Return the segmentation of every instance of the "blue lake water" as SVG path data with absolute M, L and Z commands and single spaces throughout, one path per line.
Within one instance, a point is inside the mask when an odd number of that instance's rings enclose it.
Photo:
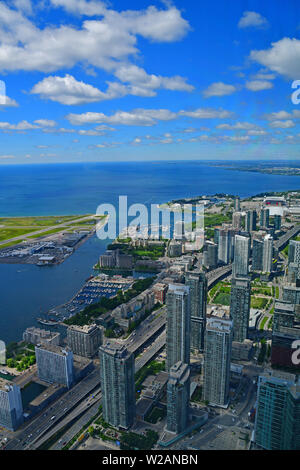
M 229 193 L 245 197 L 264 192 L 296 189 L 300 189 L 300 177 L 269 175 L 264 174 L 229 170 L 209 166 L 208 164 L 195 162 L 131 162 L 121 163 L 98 163 L 47 165 L 9 165 L 0 167 L 0 216 L 61 215 L 95 213 L 98 205 L 104 203 L 111 203 L 117 206 L 119 195 L 128 195 L 128 204 L 137 203 L 147 204 L 165 202 L 172 199 L 195 196 L 202 194 Z M 0 338 L 7 342 L 20 339 L 25 328 L 33 324 L 36 316 L 54 306 L 65 302 L 80 288 L 85 280 L 92 272 L 92 268 L 100 254 L 104 251 L 107 243 L 94 237 L 84 244 L 69 258 L 62 265 L 50 267 L 40 267 L 28 265 L 0 265 Z

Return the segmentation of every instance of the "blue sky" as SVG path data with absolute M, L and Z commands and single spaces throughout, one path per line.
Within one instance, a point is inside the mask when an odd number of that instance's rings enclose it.
M 292 82 L 300 79 L 300 6 L 297 0 L 282 1 L 218 0 L 211 1 L 177 0 L 172 1 L 120 0 L 7 0 L 0 3 L 0 80 L 0 143 L 0 164 L 96 161 L 212 159 L 296 160 L 299 154 L 300 132 L 300 105 L 292 102 Z

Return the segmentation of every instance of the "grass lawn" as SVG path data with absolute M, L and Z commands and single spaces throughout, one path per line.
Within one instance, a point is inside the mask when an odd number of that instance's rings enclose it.
M 264 309 L 268 303 L 269 301 L 270 300 L 266 298 L 254 297 L 252 295 L 251 300 L 251 308 L 260 309 Z
M 260 324 L 260 330 L 264 330 L 265 323 L 267 322 L 268 318 L 269 317 L 265 317 L 265 319 L 264 317 Z
M 34 230 L 31 228 L 18 228 L 20 229 L 12 228 L 5 228 L 1 229 L 0 227 L 0 241 L 4 241 L 13 238 L 32 232 Z
M 213 302 L 216 304 L 219 304 L 229 306 L 230 304 L 230 293 L 218 293 Z
M 75 216 L 51 216 L 29 217 L 22 217 L 4 218 L 0 218 L 0 226 L 3 225 L 7 227 L 31 227 L 35 228 L 42 227 L 49 227 L 71 221 L 71 220 L 75 220 L 79 218 L 84 217 L 84 215 L 77 215 Z
M 59 232 L 65 229 L 64 227 L 56 228 L 51 230 L 51 227 L 68 222 L 71 222 L 81 218 L 86 217 L 86 215 L 78 215 L 74 216 L 58 216 L 26 217 L 0 218 L 0 242 L 24 235 L 29 233 L 48 228 L 50 229 L 42 234 L 34 235 L 27 238 L 33 239 Z M 91 230 L 95 227 L 95 223 L 102 219 L 105 216 L 96 216 L 93 219 L 86 221 L 76 223 L 73 228 L 72 224 L 68 228 L 76 230 L 82 230 L 84 229 Z M 16 240 L 18 241 L 6 243 L 5 245 L 1 245 L 1 248 L 9 247 L 22 242 L 22 240 Z
M 158 419 L 163 419 L 166 415 L 166 410 L 162 408 L 154 407 L 149 414 L 145 417 L 145 421 L 149 422 L 150 423 L 155 424 L 160 420 Z

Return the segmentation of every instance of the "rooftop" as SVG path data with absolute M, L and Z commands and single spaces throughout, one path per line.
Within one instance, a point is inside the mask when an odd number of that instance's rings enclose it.
M 39 345 L 34 348 L 37 350 L 43 350 L 54 353 L 59 355 L 66 356 L 70 353 L 72 353 L 71 349 L 67 347 L 62 347 L 50 344 L 42 344 L 44 345 Z

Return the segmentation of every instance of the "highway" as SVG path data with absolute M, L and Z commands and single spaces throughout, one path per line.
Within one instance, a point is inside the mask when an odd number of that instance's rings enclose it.
M 36 447 L 35 443 L 39 445 L 60 429 L 86 410 L 88 411 L 78 420 L 82 425 L 79 430 L 90 418 L 90 411 L 96 404 L 100 403 L 101 395 L 99 385 L 99 370 L 96 369 L 72 388 L 45 410 L 27 424 L 23 425 L 20 430 L 15 433 L 15 437 L 4 447 L 8 450 L 18 450 Z M 137 357 L 135 370 L 136 372 L 149 362 L 164 347 L 166 340 L 166 334 L 165 330 L 166 320 L 166 308 L 162 307 L 161 309 L 154 312 L 122 343 L 132 352 L 137 354 L 140 349 L 156 335 L 159 335 L 150 346 L 146 347 L 142 355 Z M 232 269 L 232 264 L 215 269 L 207 274 L 208 286 L 211 287 L 217 280 L 230 273 Z M 99 393 L 97 403 L 90 401 L 81 402 L 92 392 Z M 295 229 L 289 235 L 290 238 L 296 234 Z M 69 431 L 71 435 L 71 430 L 77 428 L 75 423 Z M 67 440 L 65 436 L 61 444 Z M 297 230 L 300 231 L 300 225 Z
M 218 268 L 212 271 L 211 271 L 206 275 L 208 283 L 208 288 L 211 288 L 215 282 L 216 282 L 221 278 L 226 275 L 228 275 L 231 273 L 232 269 L 232 264 L 230 264 Z
M 276 241 L 274 243 L 274 247 L 278 249 L 279 250 L 281 250 L 289 240 L 291 238 L 292 238 L 300 232 L 300 225 L 296 225 L 293 229 L 290 230 Z
M 70 434 L 70 438 L 68 438 L 68 431 L 64 434 L 62 438 L 55 444 L 60 445 L 60 448 L 64 447 L 65 443 L 69 442 L 75 434 L 81 430 L 84 424 L 86 424 L 91 418 L 97 414 L 101 401 L 102 396 L 100 386 L 93 394 L 83 401 L 75 408 L 71 412 L 67 414 L 65 418 L 58 423 L 41 437 L 39 435 L 36 440 L 31 443 L 29 447 L 30 450 L 38 449 L 41 445 L 49 439 L 61 429 L 82 414 L 83 414 L 71 427 L 69 431 L 73 430 Z M 72 434 L 73 431 L 75 431 L 73 435 Z
M 8 442 L 5 448 L 7 450 L 21 450 L 29 447 L 39 438 L 57 423 L 66 415 L 67 411 L 73 409 L 76 405 L 96 388 L 99 384 L 99 370 L 95 369 L 71 389 L 53 403 L 39 415 L 31 420 L 28 425 L 24 424 L 15 434 L 15 436 L 12 440 Z
M 139 325 L 136 329 L 124 343 L 121 343 L 126 346 L 129 351 L 136 354 L 141 347 L 155 335 L 165 328 L 166 322 L 166 308 L 162 307 L 161 309 L 156 311 Z

